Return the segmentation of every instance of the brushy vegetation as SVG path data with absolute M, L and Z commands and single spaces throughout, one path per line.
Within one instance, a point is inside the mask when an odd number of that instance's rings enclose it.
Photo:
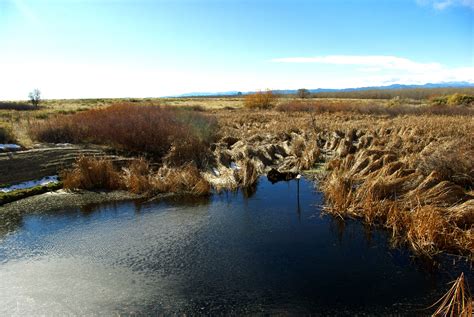
M 436 96 L 432 97 L 429 99 L 431 104 L 441 106 L 466 106 L 466 107 L 474 105 L 474 96 L 465 94 L 455 93 L 455 94 L 443 96 Z
M 325 92 L 319 92 L 312 95 L 315 98 L 337 98 L 360 99 L 391 99 L 396 97 L 414 99 L 419 100 L 428 99 L 434 96 L 443 96 L 458 93 L 472 95 L 474 95 L 474 87 L 446 87 L 444 88 L 424 88 L 402 89 L 375 89 L 363 90 L 347 91 Z
M 11 128 L 8 126 L 0 124 L 0 144 L 15 143 L 16 141 Z
M 121 190 L 127 190 L 133 193 L 138 194 L 154 195 L 162 193 L 186 193 L 196 195 L 204 195 L 209 194 L 211 189 L 209 184 L 201 175 L 197 167 L 191 164 L 176 168 L 162 167 L 154 171 L 149 162 L 142 158 L 134 160 L 126 167 L 119 169 L 110 161 L 106 159 L 82 156 L 78 158 L 72 169 L 64 171 L 61 176 L 65 188 L 70 189 L 83 189 L 92 190 L 96 189 Z
M 396 102 L 392 102 L 387 105 L 374 102 L 367 102 L 363 103 L 351 100 L 316 100 L 308 101 L 293 100 L 279 104 L 276 109 L 282 112 L 301 112 L 328 113 L 347 112 L 351 113 L 371 115 L 386 115 L 390 116 L 430 114 L 435 115 L 474 115 L 474 109 L 466 107 L 447 107 L 440 104 L 433 104 L 433 106 L 414 106 Z
M 271 91 L 272 90 L 268 90 L 266 91 L 261 91 L 251 94 L 246 95 L 244 101 L 244 105 L 246 108 L 253 109 L 269 109 L 275 106 L 277 99 L 278 101 L 278 96 Z
M 0 101 L 0 110 L 10 110 L 21 111 L 36 110 L 37 108 L 32 105 L 22 102 L 12 102 Z
M 128 103 L 121 103 L 102 109 L 86 111 L 67 116 L 63 115 L 46 120 L 33 122 L 30 126 L 30 133 L 33 139 L 44 142 L 57 143 L 88 143 L 108 145 L 120 150 L 146 155 L 155 159 L 168 155 L 168 161 L 179 165 L 193 160 L 198 165 L 206 164 L 206 155 L 210 143 L 214 140 L 217 129 L 217 123 L 212 117 L 193 111 L 180 111 L 152 105 L 136 105 Z

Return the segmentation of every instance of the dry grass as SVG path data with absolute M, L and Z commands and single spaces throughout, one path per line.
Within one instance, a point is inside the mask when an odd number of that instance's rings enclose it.
M 83 156 L 77 160 L 72 169 L 64 171 L 61 176 L 65 188 L 70 189 L 84 189 L 91 190 L 95 189 L 118 190 L 116 189 L 127 190 L 136 194 L 154 195 L 162 193 L 184 193 L 196 195 L 205 195 L 210 193 L 211 188 L 208 182 L 202 177 L 200 172 L 194 165 L 190 164 L 176 168 L 162 167 L 155 171 L 148 161 L 142 158 L 137 159 L 133 161 L 126 167 L 120 169 L 113 165 L 111 161 L 100 158 L 87 157 Z
M 214 139 L 217 126 L 215 120 L 201 113 L 188 111 L 178 111 L 151 105 L 143 105 L 139 106 L 128 103 L 114 105 L 103 109 L 85 111 L 68 116 L 64 115 L 42 121 L 33 122 L 30 127 L 30 132 L 34 139 L 44 142 L 59 143 L 90 143 L 108 145 L 120 150 L 146 155 L 155 158 L 160 158 L 169 153 L 168 159 L 177 164 L 182 164 L 193 161 L 200 165 L 205 164 L 205 150 Z M 168 152 L 173 148 L 172 153 Z
M 284 121 L 278 111 L 241 111 L 237 113 L 222 111 L 214 112 L 220 122 L 222 135 L 234 140 L 241 140 L 254 150 L 245 151 L 246 157 L 255 160 L 264 160 L 259 153 L 264 141 L 278 146 L 286 142 L 292 155 L 298 155 L 298 160 L 289 167 L 308 168 L 317 161 L 326 160 L 326 173 L 320 184 L 326 198 L 328 212 L 339 217 L 361 218 L 366 223 L 384 227 L 391 231 L 394 245 L 407 244 L 417 253 L 431 256 L 441 251 L 445 251 L 472 256 L 474 251 L 474 214 L 473 181 L 474 122 L 471 116 L 410 115 L 390 116 L 378 116 L 346 112 L 331 113 L 287 112 Z M 303 161 L 306 156 L 308 164 L 297 165 Z M 245 156 L 236 157 L 244 160 Z
M 161 155 L 166 166 L 154 166 L 144 160 L 138 160 L 124 169 L 113 169 L 118 175 L 119 187 L 138 193 L 154 193 L 188 191 L 198 193 L 210 192 L 210 184 L 201 177 L 201 173 L 218 162 L 220 171 L 234 179 L 227 184 L 251 188 L 267 165 L 280 159 L 282 169 L 302 170 L 312 167 L 315 162 L 326 161 L 327 172 L 320 185 L 327 199 L 328 212 L 341 217 L 357 217 L 368 223 L 384 227 L 391 231 L 395 244 L 405 243 L 417 252 L 431 256 L 441 251 L 455 252 L 472 256 L 474 248 L 474 213 L 473 184 L 474 120 L 471 112 L 452 112 L 463 107 L 445 107 L 439 111 L 425 106 L 405 105 L 401 102 L 315 100 L 322 111 L 315 111 L 310 107 L 306 111 L 299 111 L 309 103 L 294 102 L 282 101 L 283 107 L 290 105 L 284 114 L 279 111 L 241 108 L 237 110 L 215 109 L 203 111 L 182 111 L 177 121 L 166 120 L 163 126 L 165 135 L 175 129 L 180 137 L 170 139 L 155 133 L 161 129 L 160 124 L 149 124 L 149 116 L 144 116 L 138 121 L 144 121 L 144 127 L 131 132 L 133 142 L 149 142 L 160 146 L 156 151 Z M 130 113 L 124 113 L 123 118 L 104 130 L 122 130 L 125 138 L 129 130 L 142 126 L 128 120 Z M 206 102 L 221 102 L 217 99 L 207 98 L 170 99 L 161 102 L 185 106 L 201 105 Z M 213 123 L 201 130 L 209 115 L 218 118 L 220 141 L 212 145 L 207 131 L 213 131 Z M 68 117 L 89 119 L 90 113 L 107 113 L 107 110 L 80 112 Z M 157 113 L 170 113 L 173 120 L 177 112 L 150 106 L 159 109 Z M 123 142 L 117 143 L 104 137 L 105 143 L 121 147 Z M 133 102 L 134 107 L 146 107 L 145 101 Z M 236 162 L 241 169 L 235 170 L 229 168 L 230 162 Z M 77 140 L 85 143 L 93 141 L 82 135 Z M 242 105 L 244 99 L 236 98 L 231 102 Z M 93 179 L 83 167 L 84 179 Z M 141 145 L 139 154 L 150 149 Z M 186 126 L 186 133 L 175 127 Z M 203 162 L 189 165 L 188 161 Z M 56 120 L 70 120 L 62 116 Z M 96 180 L 98 184 L 104 184 L 104 180 Z M 79 129 L 79 135 L 83 126 L 76 125 Z M 89 132 L 92 137 L 98 133 Z
M 367 133 L 350 143 L 357 148 L 356 154 L 346 154 L 348 151 L 336 151 L 347 146 L 342 139 L 331 145 L 337 156 L 328 163 L 329 173 L 324 180 L 322 187 L 329 205 L 328 211 L 337 215 L 362 218 L 366 223 L 381 225 L 392 230 L 394 239 L 407 242 L 416 252 L 430 256 L 442 250 L 462 253 L 470 256 L 474 256 L 474 220 L 473 197 L 467 193 L 474 185 L 472 174 L 474 143 L 469 129 L 462 133 L 464 141 L 453 141 L 437 134 L 435 130 L 451 129 L 446 126 L 435 127 L 430 131 L 430 124 L 428 120 L 424 125 L 424 131 L 403 127 Z
M 434 115 L 474 115 L 474 109 L 466 107 L 455 107 L 457 106 L 448 107 L 440 105 L 426 106 L 418 106 L 402 103 L 397 99 L 388 103 L 377 101 L 364 102 L 360 100 L 323 100 L 300 101 L 302 100 L 292 100 L 282 103 L 277 106 L 277 110 L 283 112 L 302 112 L 325 113 L 330 113 L 345 112 L 370 115 L 385 115 L 390 116 L 413 115 L 429 114 Z
M 15 143 L 15 138 L 10 127 L 6 126 L 0 125 L 0 144 L 11 143 Z
M 98 159 L 81 156 L 77 160 L 72 170 L 62 172 L 61 178 L 66 189 L 85 189 L 89 190 L 98 189 L 108 189 L 113 190 L 122 188 L 124 184 L 119 173 L 110 161 L 99 158 Z
M 463 273 L 454 281 L 452 286 L 446 294 L 437 302 L 433 306 L 439 305 L 438 309 L 434 312 L 432 316 L 448 316 L 452 317 L 456 316 L 463 317 L 468 317 L 473 316 L 473 302 L 469 287 Z

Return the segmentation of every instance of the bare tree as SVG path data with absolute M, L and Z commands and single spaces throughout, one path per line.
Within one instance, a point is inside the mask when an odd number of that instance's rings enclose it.
M 309 90 L 307 89 L 301 88 L 303 89 L 298 89 L 297 92 L 297 96 L 302 99 L 304 99 L 309 98 L 311 94 Z
M 30 92 L 28 96 L 30 101 L 34 107 L 38 107 L 41 101 L 41 93 L 39 89 L 34 89 L 34 90 Z

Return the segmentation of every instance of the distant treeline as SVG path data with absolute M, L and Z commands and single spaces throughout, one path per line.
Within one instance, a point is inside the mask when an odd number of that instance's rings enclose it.
M 349 91 L 327 92 L 320 92 L 311 94 L 313 98 L 337 98 L 360 99 L 391 99 L 396 97 L 420 100 L 424 99 L 428 99 L 432 97 L 450 95 L 456 93 L 474 95 L 474 87 L 448 87 L 444 88 L 421 88 L 389 89 L 381 89 L 361 90 Z

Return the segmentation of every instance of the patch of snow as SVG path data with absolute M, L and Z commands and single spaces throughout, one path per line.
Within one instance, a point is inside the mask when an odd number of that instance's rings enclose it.
M 215 176 L 220 176 L 220 174 L 217 168 L 213 167 L 215 168 L 212 169 Z
M 52 183 L 56 183 L 60 180 L 58 180 L 58 176 L 54 175 L 56 176 L 48 176 L 41 179 L 37 180 L 28 181 L 14 185 L 8 187 L 0 188 L 0 192 L 6 193 L 9 192 L 17 190 L 26 189 L 31 188 L 37 186 L 44 186 Z
M 20 146 L 16 144 L 0 144 L 0 149 L 3 150 L 9 150 L 11 149 L 16 150 L 21 149 L 21 146 Z
M 230 167 L 231 169 L 235 170 L 239 170 L 240 168 L 235 162 L 231 162 Z

